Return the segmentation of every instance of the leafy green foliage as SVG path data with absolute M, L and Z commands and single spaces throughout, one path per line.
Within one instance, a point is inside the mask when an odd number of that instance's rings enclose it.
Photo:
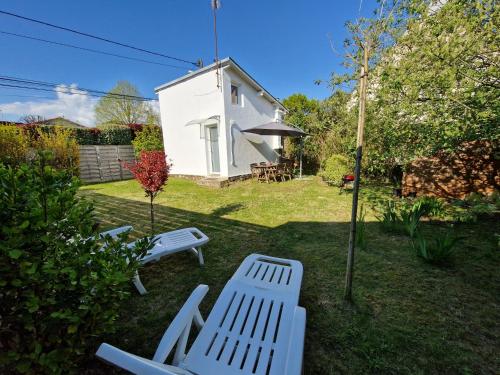
M 100 131 L 99 138 L 99 144 L 106 145 L 130 145 L 132 141 L 132 130 L 128 126 L 111 124 L 107 124 L 97 127 Z
M 500 194 L 496 192 L 489 196 L 484 196 L 480 194 L 472 194 L 462 200 L 457 200 L 452 203 L 448 210 L 454 221 L 466 223 L 476 222 L 480 218 L 492 217 L 500 212 Z
M 28 149 L 28 139 L 24 135 L 22 130 L 15 126 L 0 126 L 0 162 L 2 162 L 11 165 L 18 165 L 26 161 Z
M 433 197 L 422 197 L 415 200 L 398 200 L 397 204 L 395 200 L 386 200 L 378 209 L 380 213 L 378 219 L 384 231 L 393 233 L 406 234 L 411 238 L 415 237 L 422 217 L 427 216 L 433 216 L 442 213 L 444 209 L 441 201 Z
M 385 51 L 374 71 L 373 99 L 370 104 L 371 115 L 367 132 L 368 145 L 378 153 L 368 156 L 381 162 L 406 162 L 416 157 L 429 155 L 438 150 L 452 150 L 459 144 L 465 141 L 484 139 L 494 140 L 500 137 L 498 122 L 500 108 L 498 104 L 499 74 L 498 55 L 494 52 L 498 43 L 497 29 L 500 9 L 493 1 L 452 1 L 442 2 L 430 11 L 430 1 L 412 0 L 406 2 L 406 22 L 400 25 L 396 43 Z
M 444 235 L 438 235 L 434 238 L 432 243 L 424 238 L 424 236 L 419 234 L 412 240 L 412 246 L 414 251 L 417 256 L 426 262 L 437 265 L 444 264 L 450 261 L 452 255 L 456 248 L 455 245 L 462 239 L 458 237 L 454 237 L 448 232 Z
M 78 128 L 73 130 L 74 136 L 78 144 L 83 145 L 130 145 L 132 141 L 133 133 L 131 129 L 126 126 L 107 124 L 104 126 L 100 126 L 96 128 L 84 128 L 86 129 Z
M 347 106 L 350 96 L 342 91 L 338 91 L 328 98 L 321 101 L 309 99 L 304 94 L 294 94 L 282 101 L 288 110 L 285 121 L 298 127 L 307 132 L 308 136 L 304 139 L 303 152 L 303 158 L 306 171 L 317 172 L 325 162 L 327 158 L 334 154 L 339 154 L 351 156 L 355 148 L 355 125 L 354 114 Z M 286 154 L 298 159 L 300 151 L 300 139 L 294 138 L 285 138 L 285 150 Z
M 382 228 L 386 232 L 391 233 L 391 232 L 395 233 L 399 233 L 401 230 L 401 220 L 398 214 L 398 210 L 394 201 L 395 200 L 386 200 L 385 202 L 379 210 L 381 215 L 377 216 Z
M 134 152 L 136 156 L 139 156 L 142 151 L 162 151 L 164 146 L 163 144 L 162 131 L 159 126 L 151 125 L 142 126 L 142 130 L 136 133 L 136 136 L 132 143 L 134 147 Z
M 140 99 L 141 95 L 136 87 L 129 82 L 125 81 L 119 81 L 115 87 L 106 95 L 100 99 L 95 109 L 96 121 L 100 124 L 110 123 L 122 125 L 141 123 L 154 123 L 158 121 L 158 117 L 151 106 L 146 102 Z
M 344 175 L 352 173 L 353 169 L 353 163 L 345 156 L 336 154 L 329 157 L 326 161 L 324 165 L 323 169 L 320 173 L 320 176 L 331 185 L 339 186 L 342 182 L 342 178 Z
M 66 169 L 74 174 L 78 174 L 79 160 L 79 148 L 77 143 L 73 136 L 72 130 L 62 127 L 57 126 L 51 127 L 50 131 L 44 131 L 42 128 L 38 129 L 38 133 L 36 139 L 33 143 L 34 148 L 39 151 L 48 151 L 53 155 L 48 162 L 54 167 L 60 169 Z
M 41 152 L 39 161 L 33 166 L 23 165 L 15 169 L 0 164 L 0 287 L 0 315 L 2 319 L 0 327 L 0 371 L 4 373 L 48 373 L 55 374 L 73 372 L 80 362 L 93 352 L 96 337 L 114 331 L 120 305 L 129 296 L 130 280 L 139 264 L 138 260 L 152 245 L 148 239 L 142 240 L 135 249 L 128 249 L 125 243 L 126 235 L 121 236 L 119 240 L 105 239 L 105 246 L 94 237 L 93 230 L 94 222 L 92 205 L 76 197 L 79 182 L 66 171 L 58 171 L 47 165 L 46 154 Z

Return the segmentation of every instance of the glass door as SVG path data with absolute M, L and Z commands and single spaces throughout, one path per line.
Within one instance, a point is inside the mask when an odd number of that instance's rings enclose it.
M 217 126 L 208 127 L 210 159 L 211 173 L 220 173 L 220 163 L 219 152 L 218 131 Z

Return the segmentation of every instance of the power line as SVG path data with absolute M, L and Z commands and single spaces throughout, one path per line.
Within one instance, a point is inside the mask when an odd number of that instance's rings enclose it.
M 66 27 L 60 26 L 54 24 L 39 20 L 27 17 L 9 12 L 0 10 L 0 14 L 2 14 L 10 16 L 28 21 L 40 24 L 57 29 L 66 31 L 91 38 L 113 44 L 123 47 L 162 57 L 185 63 L 191 64 L 195 66 L 199 66 L 199 62 L 194 62 L 187 60 L 163 54 L 158 52 L 147 50 L 142 48 L 119 42 L 108 39 L 103 37 L 97 36 Z
M 104 97 L 102 96 L 104 95 L 100 95 L 83 92 L 67 91 L 63 91 L 55 89 L 49 89 L 37 87 L 29 86 L 14 85 L 10 84 L 0 83 L 0 87 L 10 88 L 23 89 L 50 92 L 62 93 L 70 95 L 80 95 L 100 98 Z M 141 100 L 139 99 L 132 99 L 124 97 L 112 97 L 109 99 L 120 100 Z M 149 99 L 144 99 L 141 101 L 152 101 Z
M 55 99 L 52 97 L 46 96 L 28 95 L 10 94 L 4 94 L 0 93 L 0 97 L 12 97 L 25 98 L 29 98 L 48 99 Z M 1 103 L 0 106 L 2 105 Z
M 51 92 L 62 93 L 72 95 L 80 95 L 94 97 L 101 98 L 105 95 L 99 95 L 85 92 L 71 91 L 63 91 L 55 89 L 51 89 L 38 87 L 29 86 L 25 86 L 10 84 L 0 83 L 0 87 L 10 88 L 23 89 L 34 90 L 38 91 Z M 110 97 L 110 99 L 119 100 L 128 100 L 153 101 L 150 99 L 133 99 L 125 97 Z
M 8 76 L 0 76 L 0 80 L 32 85 L 44 86 L 48 87 L 59 88 L 61 84 L 58 84 L 49 82 L 39 81 L 34 80 Z M 92 89 L 80 87 L 77 88 L 77 90 L 90 92 L 96 94 L 102 94 L 108 96 L 118 97 L 120 98 L 125 97 L 129 99 L 136 100 L 142 100 L 155 101 L 158 99 L 133 95 L 123 94 L 107 92 L 99 90 Z M 67 85 L 68 87 L 71 85 Z
M 32 40 L 65 47 L 86 51 L 116 57 L 135 61 L 163 66 L 186 70 L 186 68 L 181 66 L 166 64 L 138 58 L 126 56 L 98 50 L 82 47 L 70 44 L 53 41 L 39 38 L 27 35 L 19 34 L 0 30 L 0 33 L 3 34 L 16 37 Z

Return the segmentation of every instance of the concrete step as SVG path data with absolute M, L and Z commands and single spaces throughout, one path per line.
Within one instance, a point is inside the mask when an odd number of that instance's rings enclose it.
M 227 187 L 229 185 L 229 181 L 227 177 L 219 177 L 210 176 L 197 180 L 197 184 L 202 186 L 206 186 L 210 187 L 219 188 Z

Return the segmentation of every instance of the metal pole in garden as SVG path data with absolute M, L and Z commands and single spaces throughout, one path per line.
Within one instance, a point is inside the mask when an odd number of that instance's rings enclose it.
M 359 91 L 359 110 L 357 136 L 356 162 L 355 171 L 355 177 L 353 191 L 352 210 L 351 217 L 349 243 L 345 285 L 344 299 L 347 301 L 352 301 L 352 286 L 355 244 L 356 240 L 356 232 L 357 212 L 360 177 L 364 131 L 365 119 L 365 111 L 368 69 L 368 47 L 365 43 L 362 47 L 363 49 L 363 62 L 360 70 Z
M 303 164 L 302 166 L 303 152 L 303 147 L 304 141 L 303 137 L 300 137 L 300 162 L 299 160 L 300 166 L 299 177 L 301 180 L 302 176 L 302 172 Z

